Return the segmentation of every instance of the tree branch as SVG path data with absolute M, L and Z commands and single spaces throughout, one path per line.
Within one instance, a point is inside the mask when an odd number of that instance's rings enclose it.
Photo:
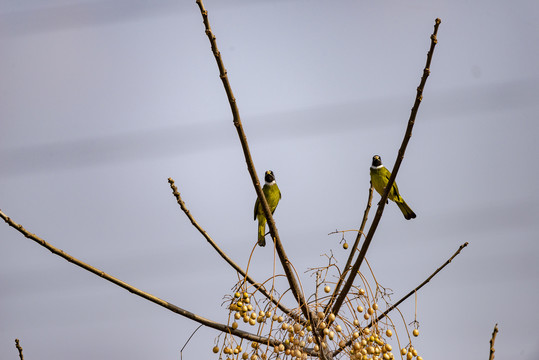
M 441 20 L 437 18 L 435 21 L 434 31 L 431 37 L 431 44 L 430 49 L 427 55 L 427 60 L 419 86 L 417 88 L 417 93 L 414 105 L 412 109 L 405 134 L 394 166 L 391 172 L 392 173 L 384 192 L 378 205 L 377 211 L 357 259 L 353 266 L 348 278 L 335 302 L 332 311 L 333 314 L 337 315 L 343 302 L 351 287 L 368 249 L 381 218 L 388 196 L 396 177 L 408 143 L 411 136 L 417 113 L 422 99 L 422 95 L 425 84 L 430 72 L 430 66 L 435 46 L 437 43 L 437 33 Z
M 457 251 L 441 266 L 436 270 L 425 280 L 419 285 L 386 310 L 375 319 L 370 322 L 365 328 L 370 328 L 381 320 L 387 316 L 387 314 L 399 306 L 403 302 L 407 299 L 412 295 L 418 291 L 425 285 L 444 268 L 467 246 L 468 246 L 468 242 L 463 243 L 465 244 L 460 245 Z M 333 356 L 335 356 L 341 352 L 344 348 L 344 347 L 334 351 Z M 346 343 L 345 347 L 352 345 L 352 340 L 350 340 Z
M 16 348 L 17 348 L 19 354 L 20 360 L 24 360 L 23 353 L 23 349 L 20 344 L 19 339 L 15 339 Z
M 245 271 L 238 265 L 219 247 L 209 235 L 198 223 L 187 208 L 172 178 L 168 178 L 168 181 L 175 197 L 180 207 L 192 224 L 202 235 L 207 241 L 227 263 L 250 283 L 259 291 L 282 311 L 292 318 L 301 323 L 305 323 L 305 320 L 283 305 L 270 294 L 267 291 L 263 285 L 257 282 L 244 272 Z
M 287 256 L 279 237 L 275 222 L 262 190 L 249 149 L 247 139 L 243 129 L 238 108 L 228 79 L 227 72 L 225 68 L 216 42 L 216 38 L 213 34 L 209 23 L 208 14 L 201 0 L 196 1 L 200 9 L 205 27 L 205 32 L 210 42 L 213 54 L 216 60 L 222 82 L 229 101 L 233 117 L 233 123 L 236 128 L 242 148 L 249 173 L 260 203 L 267 221 L 271 236 L 275 243 L 276 249 L 290 286 L 292 293 L 296 300 L 305 318 L 307 318 L 311 324 L 314 333 L 316 334 L 315 339 L 319 346 L 320 337 L 317 333 L 314 314 L 311 313 L 307 306 L 304 295 L 301 291 L 296 278 L 290 265 L 290 261 Z M 326 360 L 321 350 L 321 359 Z
M 490 342 L 490 351 L 489 360 L 494 360 L 495 355 L 494 354 L 495 351 L 494 346 L 495 341 L 498 330 L 497 323 L 494 328 Z
M 110 282 L 127 290 L 133 294 L 146 299 L 171 311 L 204 325 L 226 333 L 229 333 L 244 339 L 261 343 L 268 343 L 272 345 L 278 345 L 280 342 L 233 328 L 229 326 L 210 320 L 188 311 L 146 292 L 143 291 L 90 265 L 85 263 L 78 259 L 51 245 L 41 238 L 29 232 L 21 225 L 15 222 L 0 210 L 0 217 L 10 226 L 14 228 L 26 237 L 30 239 L 49 250 L 54 254 L 59 256 L 72 263 Z

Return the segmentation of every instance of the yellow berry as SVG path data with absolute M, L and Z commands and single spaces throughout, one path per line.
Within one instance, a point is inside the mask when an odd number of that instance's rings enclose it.
M 342 327 L 339 325 L 338 324 L 335 328 L 336 332 L 341 332 L 342 331 Z
M 417 360 L 422 360 L 424 359 L 420 356 L 417 356 Z
M 386 336 L 391 337 L 392 336 L 392 332 L 391 329 L 387 329 L 386 332 Z
M 361 288 L 360 288 L 358 292 L 359 295 L 364 295 L 365 294 L 365 290 Z
M 419 333 L 418 329 L 414 329 L 413 332 L 413 336 L 417 337 L 419 334 Z
M 232 328 L 234 329 L 237 329 L 238 327 L 238 323 L 234 321 L 232 324 Z
M 330 286 L 328 285 L 327 284 L 324 288 L 324 291 L 327 293 L 329 293 L 331 290 Z
M 325 316 L 326 315 L 322 312 L 318 312 L 317 315 L 319 319 L 323 319 Z
M 406 355 L 407 351 L 407 349 L 406 348 L 402 348 L 401 350 L 401 354 L 404 355 Z
M 242 295 L 238 292 L 235 292 L 234 297 L 236 298 L 238 298 Z
M 219 351 L 219 347 L 218 346 L 214 346 L 212 350 L 214 354 L 215 353 L 218 353 Z
M 256 324 L 256 320 L 252 318 L 249 319 L 249 324 L 253 326 L 254 325 Z
M 364 311 L 362 310 L 364 310 L 362 306 L 358 306 L 357 309 L 359 313 L 360 311 L 360 313 Z
M 348 249 L 348 243 L 346 242 L 344 242 L 343 247 L 343 249 L 346 249 L 344 250 Z
M 413 358 L 413 354 L 412 352 L 408 352 L 406 356 L 407 360 L 411 360 Z
M 371 315 L 374 313 L 374 309 L 371 307 L 369 307 L 367 311 L 368 314 Z
M 353 323 L 355 327 L 359 326 L 359 320 L 358 319 L 354 319 Z
M 364 314 L 364 319 L 367 320 L 370 318 L 370 315 L 367 313 Z

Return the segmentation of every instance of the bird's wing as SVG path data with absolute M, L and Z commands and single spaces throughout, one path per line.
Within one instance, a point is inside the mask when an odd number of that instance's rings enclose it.
M 257 216 L 258 208 L 259 204 L 259 200 L 257 196 L 254 207 L 254 220 L 256 220 Z

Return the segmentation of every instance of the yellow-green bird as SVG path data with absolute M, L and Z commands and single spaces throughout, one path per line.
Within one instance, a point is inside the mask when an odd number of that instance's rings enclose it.
M 274 174 L 271 170 L 265 171 L 265 183 L 262 189 L 263 192 L 269 207 L 272 213 L 273 214 L 281 198 L 281 193 L 276 183 Z M 257 197 L 254 208 L 254 219 L 257 220 L 258 218 L 258 245 L 262 247 L 266 246 L 265 235 L 265 226 L 267 221 L 262 208 Z
M 370 169 L 371 182 L 375 190 L 382 196 L 389 181 L 391 175 L 390 171 L 385 168 L 382 163 L 380 155 L 375 155 L 372 161 L 372 165 Z M 388 199 L 394 201 L 397 205 L 407 220 L 411 219 L 416 218 L 416 214 L 412 210 L 406 203 L 400 194 L 397 185 L 395 181 L 390 192 L 389 191 Z

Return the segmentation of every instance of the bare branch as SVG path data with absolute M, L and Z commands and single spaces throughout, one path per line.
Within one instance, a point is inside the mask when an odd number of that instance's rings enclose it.
M 29 232 L 21 225 L 15 222 L 0 210 L 0 216 L 10 226 L 14 228 L 26 237 L 30 239 L 49 250 L 54 254 L 59 256 L 72 263 L 110 282 L 123 288 L 136 295 L 146 299 L 169 310 L 206 326 L 213 328 L 222 332 L 229 333 L 236 336 L 252 341 L 272 344 L 272 346 L 280 342 L 233 328 L 229 326 L 210 320 L 188 311 L 146 292 L 143 291 L 90 265 L 85 263 L 78 259 L 51 245 L 41 238 Z
M 303 323 L 306 322 L 295 313 L 283 305 L 268 292 L 262 284 L 258 283 L 253 279 L 238 265 L 222 250 L 202 227 L 198 223 L 187 208 L 172 178 L 168 178 L 168 181 L 180 207 L 192 224 L 202 235 L 207 241 L 228 264 L 230 265 L 243 277 L 282 311 L 299 322 Z
M 368 249 L 381 218 L 388 196 L 396 177 L 408 143 L 411 136 L 417 113 L 422 99 L 422 95 L 425 84 L 430 72 L 430 65 L 432 58 L 434 49 L 437 42 L 437 33 L 441 20 L 437 18 L 435 21 L 434 31 L 431 37 L 431 44 L 430 49 L 427 55 L 427 60 L 420 83 L 417 89 L 417 93 L 414 105 L 412 109 L 405 134 L 394 166 L 391 172 L 392 173 L 385 190 L 378 205 L 377 211 L 365 240 L 358 256 L 351 270 L 348 278 L 335 302 L 332 311 L 333 314 L 337 315 L 343 302 L 351 287 Z
M 275 222 L 262 190 L 249 149 L 247 139 L 241 121 L 239 112 L 220 53 L 217 46 L 216 39 L 212 32 L 209 22 L 208 13 L 201 0 L 196 1 L 200 9 L 205 27 L 205 32 L 210 42 L 213 53 L 219 69 L 220 76 L 228 98 L 233 117 L 233 122 L 238 134 L 249 173 L 260 203 L 267 221 L 271 236 L 275 243 L 276 249 L 287 278 L 293 295 L 298 303 L 301 310 L 305 318 L 309 319 L 314 333 L 318 332 L 315 325 L 314 314 L 311 314 L 307 306 L 304 295 L 301 291 L 296 278 L 290 265 L 290 261 L 287 256 L 279 237 Z M 316 342 L 320 343 L 320 337 L 318 333 L 315 337 Z M 325 357 L 321 351 L 321 358 L 325 360 Z
M 494 328 L 490 342 L 490 351 L 489 360 L 494 360 L 495 355 L 494 354 L 495 351 L 494 346 L 495 341 L 498 330 L 497 323 Z
M 23 349 L 20 344 L 19 339 L 15 339 L 15 341 L 16 347 L 19 353 L 20 360 L 24 360 L 23 353 Z
M 468 242 L 463 243 L 465 244 L 460 245 L 457 251 L 441 266 L 436 270 L 425 280 L 419 285 L 386 310 L 375 319 L 370 322 L 371 323 L 364 328 L 371 328 L 375 324 L 379 322 L 388 315 L 387 314 L 399 306 L 403 302 L 407 299 L 412 295 L 418 291 L 425 285 L 454 259 L 467 245 L 468 247 Z M 341 352 L 343 348 L 336 350 L 333 354 L 334 357 Z M 346 346 L 350 346 L 352 344 L 351 340 L 346 343 Z

